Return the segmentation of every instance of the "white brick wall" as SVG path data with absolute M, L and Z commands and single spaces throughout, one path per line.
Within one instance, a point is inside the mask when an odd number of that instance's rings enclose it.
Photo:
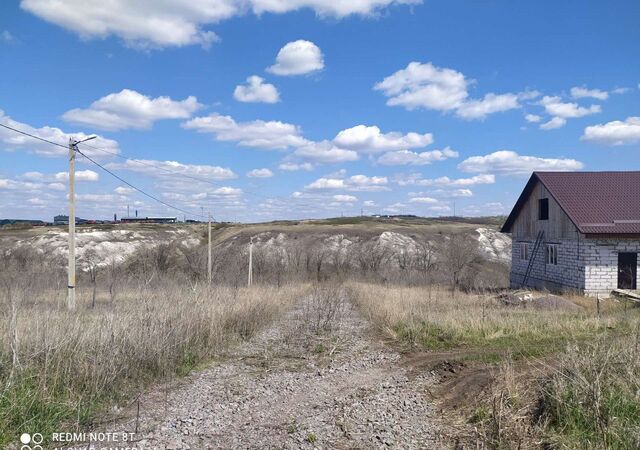
M 603 296 L 608 296 L 611 290 L 617 288 L 618 278 L 618 253 L 623 252 L 631 252 L 640 253 L 640 240 L 625 240 L 600 239 L 596 240 L 587 240 L 588 244 L 584 248 L 584 261 L 586 285 L 585 286 L 585 292 L 590 295 L 594 295 L 599 294 Z M 640 282 L 637 281 L 638 286 L 640 286 Z
M 527 282 L 528 287 L 553 290 L 584 290 L 584 273 L 583 266 L 579 258 L 578 240 L 565 240 L 543 241 L 535 255 L 532 254 L 535 241 L 530 241 L 529 246 L 530 257 L 535 259 Z M 512 246 L 512 259 L 511 282 L 512 287 L 520 287 L 528 265 L 530 261 L 520 259 L 520 243 L 514 242 Z M 555 244 L 557 248 L 557 265 L 546 264 L 546 244 Z
M 583 291 L 589 295 L 597 295 L 608 296 L 613 289 L 617 288 L 618 266 L 618 252 L 635 252 L 640 253 L 640 240 L 592 239 L 581 238 L 580 240 L 572 239 L 548 241 L 542 243 L 535 256 L 531 272 L 527 281 L 527 287 L 558 291 L 575 290 Z M 519 240 L 512 244 L 512 254 L 511 285 L 514 289 L 520 287 L 529 262 L 520 259 L 520 249 Z M 546 244 L 556 244 L 558 249 L 557 265 L 546 264 L 545 250 Z M 533 251 L 534 241 L 528 241 L 530 255 Z

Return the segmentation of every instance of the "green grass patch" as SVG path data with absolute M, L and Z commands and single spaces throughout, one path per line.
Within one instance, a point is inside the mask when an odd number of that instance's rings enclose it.
M 70 391 L 63 386 L 50 386 L 45 388 L 39 384 L 40 380 L 38 374 L 26 371 L 16 373 L 10 382 L 5 383 L 4 387 L 0 394 L 0 446 L 4 446 L 18 441 L 18 437 L 23 433 L 41 433 L 46 439 L 53 432 L 60 431 L 60 423 L 75 423 L 81 426 L 89 424 L 92 416 L 100 406 L 100 401 L 96 398 L 84 398 L 76 393 Z
M 561 352 L 569 342 L 582 342 L 600 335 L 618 336 L 630 331 L 631 325 L 622 317 L 613 328 L 605 321 L 591 323 L 587 326 L 560 326 L 556 323 L 533 322 L 530 327 L 516 326 L 491 322 L 484 326 L 465 327 L 458 325 L 450 326 L 429 321 L 397 322 L 392 328 L 400 341 L 429 350 L 478 349 L 477 357 L 488 362 L 499 362 L 505 353 L 516 359 L 540 357 Z M 576 316 L 575 321 L 581 320 Z
M 581 448 L 630 450 L 640 448 L 640 356 L 638 352 L 639 334 L 630 334 L 620 339 L 600 339 L 585 344 L 571 347 L 562 357 L 560 368 L 547 379 L 543 386 L 541 418 L 551 443 L 561 448 Z

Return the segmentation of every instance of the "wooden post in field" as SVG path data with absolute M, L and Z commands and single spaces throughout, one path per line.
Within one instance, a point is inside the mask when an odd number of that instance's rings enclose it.
M 68 287 L 67 308 L 71 310 L 75 309 L 76 305 L 75 290 L 76 275 L 75 254 L 75 166 L 76 144 L 75 139 L 71 138 L 69 140 L 69 202 L 68 225 L 68 244 L 69 248 L 68 257 Z
M 600 318 L 600 303 L 599 292 L 596 296 L 596 300 L 597 314 L 598 318 Z
M 212 231 L 211 226 L 211 214 L 209 211 L 208 224 L 208 264 L 207 269 L 208 267 L 208 281 L 209 285 L 211 284 L 212 280 L 212 248 L 211 235 Z
M 249 259 L 248 278 L 248 286 L 250 287 L 252 284 L 252 255 L 253 241 L 253 237 L 250 238 L 249 253 Z
M 81 141 L 77 141 L 70 137 L 69 142 L 69 206 L 68 229 L 69 233 L 68 242 L 69 249 L 68 264 L 68 287 L 67 308 L 71 310 L 76 309 L 76 297 L 75 293 L 76 281 L 75 240 L 75 224 L 76 220 L 75 213 L 75 158 L 78 151 L 77 144 L 91 140 L 98 136 L 93 135 L 86 138 Z

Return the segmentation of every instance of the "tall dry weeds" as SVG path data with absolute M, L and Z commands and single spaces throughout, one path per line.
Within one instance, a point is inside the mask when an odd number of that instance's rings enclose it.
M 569 309 L 535 309 L 506 305 L 489 295 L 457 292 L 453 299 L 444 288 L 434 287 L 430 295 L 427 289 L 418 287 L 384 286 L 352 282 L 348 287 L 354 300 L 366 317 L 393 338 L 415 346 L 432 349 L 437 348 L 473 347 L 513 352 L 514 357 L 539 355 L 562 350 L 567 341 L 583 339 L 608 330 L 628 330 L 640 321 L 638 315 L 625 315 L 623 311 L 611 304 L 607 305 L 601 318 L 596 315 L 595 311 L 587 308 Z
M 114 400 L 123 400 L 130 394 L 140 391 L 151 381 L 185 373 L 204 361 L 214 358 L 230 344 L 249 338 L 268 324 L 304 292 L 305 286 L 235 288 L 188 284 L 168 277 L 156 279 L 155 283 L 121 284 L 116 287 L 109 280 L 105 289 L 99 293 L 97 302 L 93 302 L 93 288 L 78 292 L 78 310 L 69 312 L 65 308 L 59 291 L 17 282 L 21 277 L 16 273 L 5 275 L 4 289 L 0 295 L 0 305 L 3 315 L 0 326 L 0 445 L 14 439 L 17 432 L 46 432 L 59 430 L 60 423 L 66 424 L 65 430 L 80 429 L 89 424 L 96 410 Z
M 580 345 L 572 345 L 561 358 L 558 367 L 543 385 L 543 397 L 541 419 L 549 431 L 551 441 L 555 446 L 564 448 L 623 449 L 640 449 L 640 357 L 639 353 L 640 329 L 635 333 L 616 339 L 606 339 L 602 338 Z

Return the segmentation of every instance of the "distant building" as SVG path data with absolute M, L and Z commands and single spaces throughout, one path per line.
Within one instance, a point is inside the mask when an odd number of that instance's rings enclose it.
M 68 225 L 69 223 L 69 216 L 67 215 L 56 215 L 58 216 L 54 216 L 53 224 L 56 225 Z M 91 221 L 77 217 L 76 216 L 75 222 L 76 224 L 97 223 L 96 221 Z
M 69 216 L 67 215 L 58 215 L 54 216 L 53 224 L 56 225 L 68 225 L 69 221 Z
M 121 224 L 122 223 L 176 223 L 178 218 L 174 217 L 124 217 L 120 219 Z
M 640 250 L 640 172 L 534 172 L 500 231 L 512 234 L 512 263 L 510 281 L 512 287 L 529 287 L 556 290 L 576 290 L 587 294 L 608 296 L 614 289 L 636 290 L 638 286 L 638 254 Z

